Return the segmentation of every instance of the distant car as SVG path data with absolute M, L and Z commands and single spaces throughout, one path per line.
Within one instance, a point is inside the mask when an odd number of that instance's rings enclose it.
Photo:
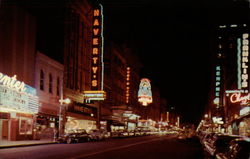
M 99 129 L 92 129 L 88 132 L 91 140 L 102 140 L 109 137 L 108 134 L 109 133 L 105 130 Z
M 216 159 L 249 159 L 250 157 L 250 139 L 248 138 L 239 138 L 231 141 L 227 148 L 227 151 L 223 152 L 225 153 L 220 153 L 216 154 Z
M 88 133 L 87 133 L 85 129 L 75 129 L 77 130 L 72 130 L 62 136 L 58 138 L 58 142 L 61 143 L 68 143 L 68 144 L 72 143 L 85 142 L 90 141 L 90 137 Z
M 112 132 L 111 131 L 111 136 L 115 138 L 120 137 L 118 138 L 124 137 L 128 137 L 129 135 L 129 133 L 125 130 L 117 130 Z
M 177 137 L 179 139 L 186 139 L 187 138 L 187 134 L 184 132 L 180 132 Z

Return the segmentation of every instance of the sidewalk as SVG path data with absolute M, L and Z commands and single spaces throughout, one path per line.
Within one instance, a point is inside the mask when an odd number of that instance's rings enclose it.
M 1 140 L 0 143 L 0 149 L 3 148 L 19 147 L 26 146 L 33 146 L 38 145 L 49 144 L 53 144 L 58 143 L 50 139 L 42 139 L 40 140 L 29 140 L 15 141 Z

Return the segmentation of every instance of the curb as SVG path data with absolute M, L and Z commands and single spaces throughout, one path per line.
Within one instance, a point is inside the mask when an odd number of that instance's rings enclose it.
M 23 144 L 9 145 L 0 145 L 0 149 L 9 148 L 21 147 L 32 146 L 44 145 L 49 144 L 55 144 L 58 142 L 46 142 L 44 143 L 37 143 Z

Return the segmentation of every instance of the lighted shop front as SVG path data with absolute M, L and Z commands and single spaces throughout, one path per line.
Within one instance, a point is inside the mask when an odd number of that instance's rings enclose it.
M 18 140 L 33 139 L 33 134 L 34 122 L 35 115 L 38 111 L 39 103 L 38 97 L 36 95 L 36 90 L 33 88 L 25 84 L 24 82 L 18 81 L 16 75 L 12 77 L 0 73 L 0 140 L 11 140 L 15 141 Z
M 96 123 L 96 121 L 90 120 L 79 119 L 77 118 L 68 116 L 67 119 L 67 121 L 65 125 L 65 133 L 68 133 L 70 131 L 80 129 L 85 129 L 87 132 L 92 129 L 96 129 L 97 128 Z
M 230 99 L 230 101 L 235 108 L 237 110 L 233 112 L 231 116 L 232 116 L 231 121 L 228 127 L 228 132 L 231 134 L 239 135 L 244 136 L 250 136 L 250 108 L 249 104 L 250 100 L 250 93 L 244 93 L 239 92 L 231 94 Z
M 65 129 L 65 133 L 66 133 L 72 130 L 80 129 L 84 129 L 87 131 L 89 131 L 91 129 L 96 129 L 97 127 L 97 108 L 93 107 L 80 103 L 75 102 L 70 105 L 69 104 L 68 110 L 66 116 Z

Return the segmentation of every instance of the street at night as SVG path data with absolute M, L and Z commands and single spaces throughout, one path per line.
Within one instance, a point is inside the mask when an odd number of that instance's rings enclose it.
M 250 61 L 249 57 L 250 13 L 250 0 L 64 0 L 0 0 L 0 159 L 209 159 L 250 159 Z
M 81 143 L 71 144 L 55 144 L 36 146 L 31 146 L 15 148 L 4 149 L 0 149 L 0 153 L 1 159 L 21 159 L 25 158 L 40 159 L 50 158 L 57 159 L 122 159 L 126 159 L 130 158 L 133 159 L 137 158 L 154 159 L 167 159 L 165 158 L 174 159 L 203 159 L 203 151 L 201 146 L 198 140 L 194 138 L 185 140 L 177 139 L 175 135 L 162 135 L 160 136 L 156 135 L 154 136 L 149 136 L 129 138 L 115 139 L 107 139 L 106 141 L 94 142 Z

